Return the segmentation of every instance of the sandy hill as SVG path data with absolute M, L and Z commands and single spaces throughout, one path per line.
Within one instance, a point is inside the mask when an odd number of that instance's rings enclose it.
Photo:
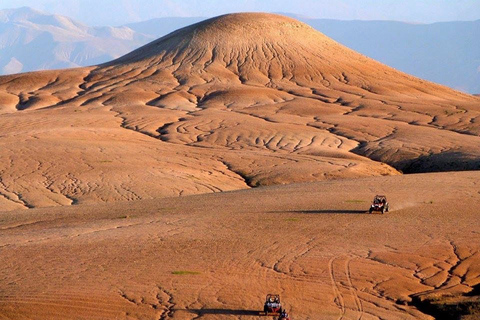
M 398 170 L 413 172 L 478 169 L 480 150 L 480 99 L 406 75 L 349 50 L 308 26 L 293 19 L 276 15 L 255 13 L 226 15 L 183 28 L 110 63 L 96 67 L 11 75 L 0 78 L 1 193 L 0 203 L 4 209 L 76 204 L 88 202 L 130 200 L 238 189 L 254 186 L 369 176 L 398 174 Z
M 186 26 L 203 21 L 205 17 L 166 17 L 128 24 L 119 27 L 105 26 L 91 27 L 65 16 L 49 14 L 26 7 L 14 9 L 0 10 L 0 75 L 43 70 L 96 65 L 110 61 L 154 40 Z M 355 21 L 320 19 L 314 19 L 290 14 L 291 17 L 302 21 L 342 44 L 369 57 L 402 71 L 424 79 L 439 83 L 464 92 L 475 93 L 480 92 L 480 77 L 478 59 L 480 52 L 480 43 L 476 40 L 480 30 L 480 21 L 457 21 L 427 24 L 416 24 L 393 21 Z
M 474 93 L 480 92 L 480 78 L 478 58 L 480 53 L 480 42 L 476 41 L 477 36 L 480 32 L 480 20 L 472 21 L 453 21 L 427 24 L 392 21 L 385 21 L 314 19 L 303 16 L 286 13 L 281 13 L 306 23 L 338 42 L 369 57 L 409 74 L 465 92 Z M 200 17 L 180 18 L 165 17 L 124 25 L 135 31 L 149 35 L 156 39 L 178 29 L 205 19 Z

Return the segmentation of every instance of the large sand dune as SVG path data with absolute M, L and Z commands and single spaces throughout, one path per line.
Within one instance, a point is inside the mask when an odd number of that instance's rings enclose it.
M 480 152 L 480 99 L 403 74 L 347 49 L 304 24 L 289 18 L 263 14 L 236 14 L 212 19 L 177 31 L 106 65 L 89 68 L 21 74 L 0 78 L 0 140 L 2 145 L 0 194 L 3 208 L 36 207 L 103 201 L 131 200 L 229 190 L 256 186 L 327 179 L 398 174 L 394 168 L 408 172 L 478 169 Z
M 413 298 L 469 291 L 479 283 L 478 172 L 407 175 L 403 173 L 470 170 L 480 169 L 480 99 L 396 71 L 344 47 L 296 20 L 268 14 L 234 14 L 211 19 L 175 32 L 110 63 L 88 68 L 30 73 L 0 77 L 0 253 L 3 264 L 0 270 L 0 318 L 50 318 L 215 319 L 252 317 L 264 294 L 279 291 L 296 319 L 406 319 L 430 319 L 411 305 Z M 390 216 L 363 215 L 373 194 L 386 192 L 395 210 Z

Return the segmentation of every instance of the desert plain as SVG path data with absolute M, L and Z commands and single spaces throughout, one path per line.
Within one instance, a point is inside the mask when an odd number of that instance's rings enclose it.
M 477 302 L 480 279 L 480 98 L 406 75 L 350 50 L 295 19 L 269 14 L 249 13 L 217 17 L 177 31 L 107 64 L 85 68 L 37 72 L 0 77 L 0 319 L 259 319 L 266 293 L 278 293 L 293 319 L 434 319 L 424 302 L 457 299 Z M 366 213 L 375 194 L 386 194 L 392 210 L 384 215 Z M 473 310 L 463 319 L 476 319 Z

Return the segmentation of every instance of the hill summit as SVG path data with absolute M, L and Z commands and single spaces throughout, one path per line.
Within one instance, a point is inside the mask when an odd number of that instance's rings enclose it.
M 307 25 L 294 19 L 274 14 L 254 13 L 230 14 L 210 19 L 178 30 L 147 45 L 127 55 L 124 59 L 140 59 L 158 55 L 162 56 L 171 54 L 186 55 L 195 55 L 205 53 L 209 50 L 214 50 L 217 55 L 215 58 L 224 58 L 228 60 L 236 58 L 244 58 L 258 54 L 258 58 L 265 58 L 269 57 L 295 59 L 291 55 L 297 50 L 315 51 L 330 45 L 335 42 Z
M 286 80 L 288 84 L 294 83 L 309 87 L 318 86 L 336 88 L 338 84 L 346 84 L 375 93 L 383 93 L 390 90 L 397 91 L 435 91 L 435 95 L 456 95 L 453 90 L 438 87 L 385 66 L 338 43 L 307 25 L 295 19 L 275 14 L 257 13 L 237 13 L 217 17 L 180 29 L 103 66 L 123 68 L 128 65 L 134 68 L 172 69 L 185 81 L 191 82 L 199 74 L 211 74 L 216 79 L 229 78 L 229 74 L 234 74 L 243 83 L 272 86 L 277 82 Z M 107 73 L 106 77 L 116 77 L 116 74 Z M 100 69 L 102 74 L 109 69 Z
M 162 66 L 179 64 L 177 70 L 210 71 L 216 66 L 230 70 L 246 81 L 253 79 L 264 84 L 283 78 L 314 81 L 326 81 L 325 77 L 333 75 L 337 78 L 344 78 L 343 74 L 348 71 L 360 74 L 366 70 L 352 70 L 360 63 L 371 72 L 376 68 L 386 69 L 371 60 L 341 45 L 309 26 L 292 18 L 274 14 L 256 13 L 238 13 L 225 15 L 207 20 L 176 31 L 149 44 L 107 65 L 113 66 L 128 63 L 147 63 L 151 66 L 158 64 Z M 391 73 L 392 69 L 387 69 Z

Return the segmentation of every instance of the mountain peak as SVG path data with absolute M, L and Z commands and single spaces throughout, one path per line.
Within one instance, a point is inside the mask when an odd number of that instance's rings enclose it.
M 33 17 L 40 15 L 44 15 L 44 13 L 40 11 L 34 9 L 30 7 L 25 6 L 23 7 L 12 9 L 8 9 L 0 10 L 0 22 L 17 21 L 23 21 L 31 19 Z
M 254 68 L 264 74 L 268 73 L 274 63 L 276 71 L 283 73 L 302 72 L 311 64 L 310 60 L 316 63 L 315 68 L 325 66 L 320 60 L 335 60 L 334 52 L 342 52 L 347 55 L 353 52 L 342 46 L 306 24 L 294 19 L 276 14 L 258 13 L 238 13 L 215 17 L 173 32 L 109 64 L 114 65 L 147 61 L 151 65 L 175 62 L 191 65 L 193 69 L 206 67 L 215 63 L 236 69 L 241 68 Z M 357 54 L 358 58 L 364 59 L 362 55 Z
M 179 30 L 178 34 L 170 34 L 173 36 L 190 38 L 189 44 L 196 46 L 203 47 L 207 46 L 219 49 L 224 48 L 228 49 L 249 47 L 259 49 L 266 44 L 287 43 L 291 46 L 300 45 L 310 45 L 312 41 L 327 40 L 328 38 L 308 25 L 292 18 L 276 14 L 260 13 L 236 13 L 224 15 L 210 19 L 183 29 Z
M 235 13 L 220 16 L 210 19 L 204 21 L 195 25 L 195 31 L 201 35 L 207 34 L 207 36 L 216 35 L 222 35 L 227 34 L 231 36 L 239 36 L 247 38 L 255 38 L 262 34 L 264 37 L 273 33 L 273 35 L 284 35 L 293 33 L 297 33 L 300 31 L 315 32 L 313 28 L 299 21 L 289 17 L 276 14 L 264 13 Z

